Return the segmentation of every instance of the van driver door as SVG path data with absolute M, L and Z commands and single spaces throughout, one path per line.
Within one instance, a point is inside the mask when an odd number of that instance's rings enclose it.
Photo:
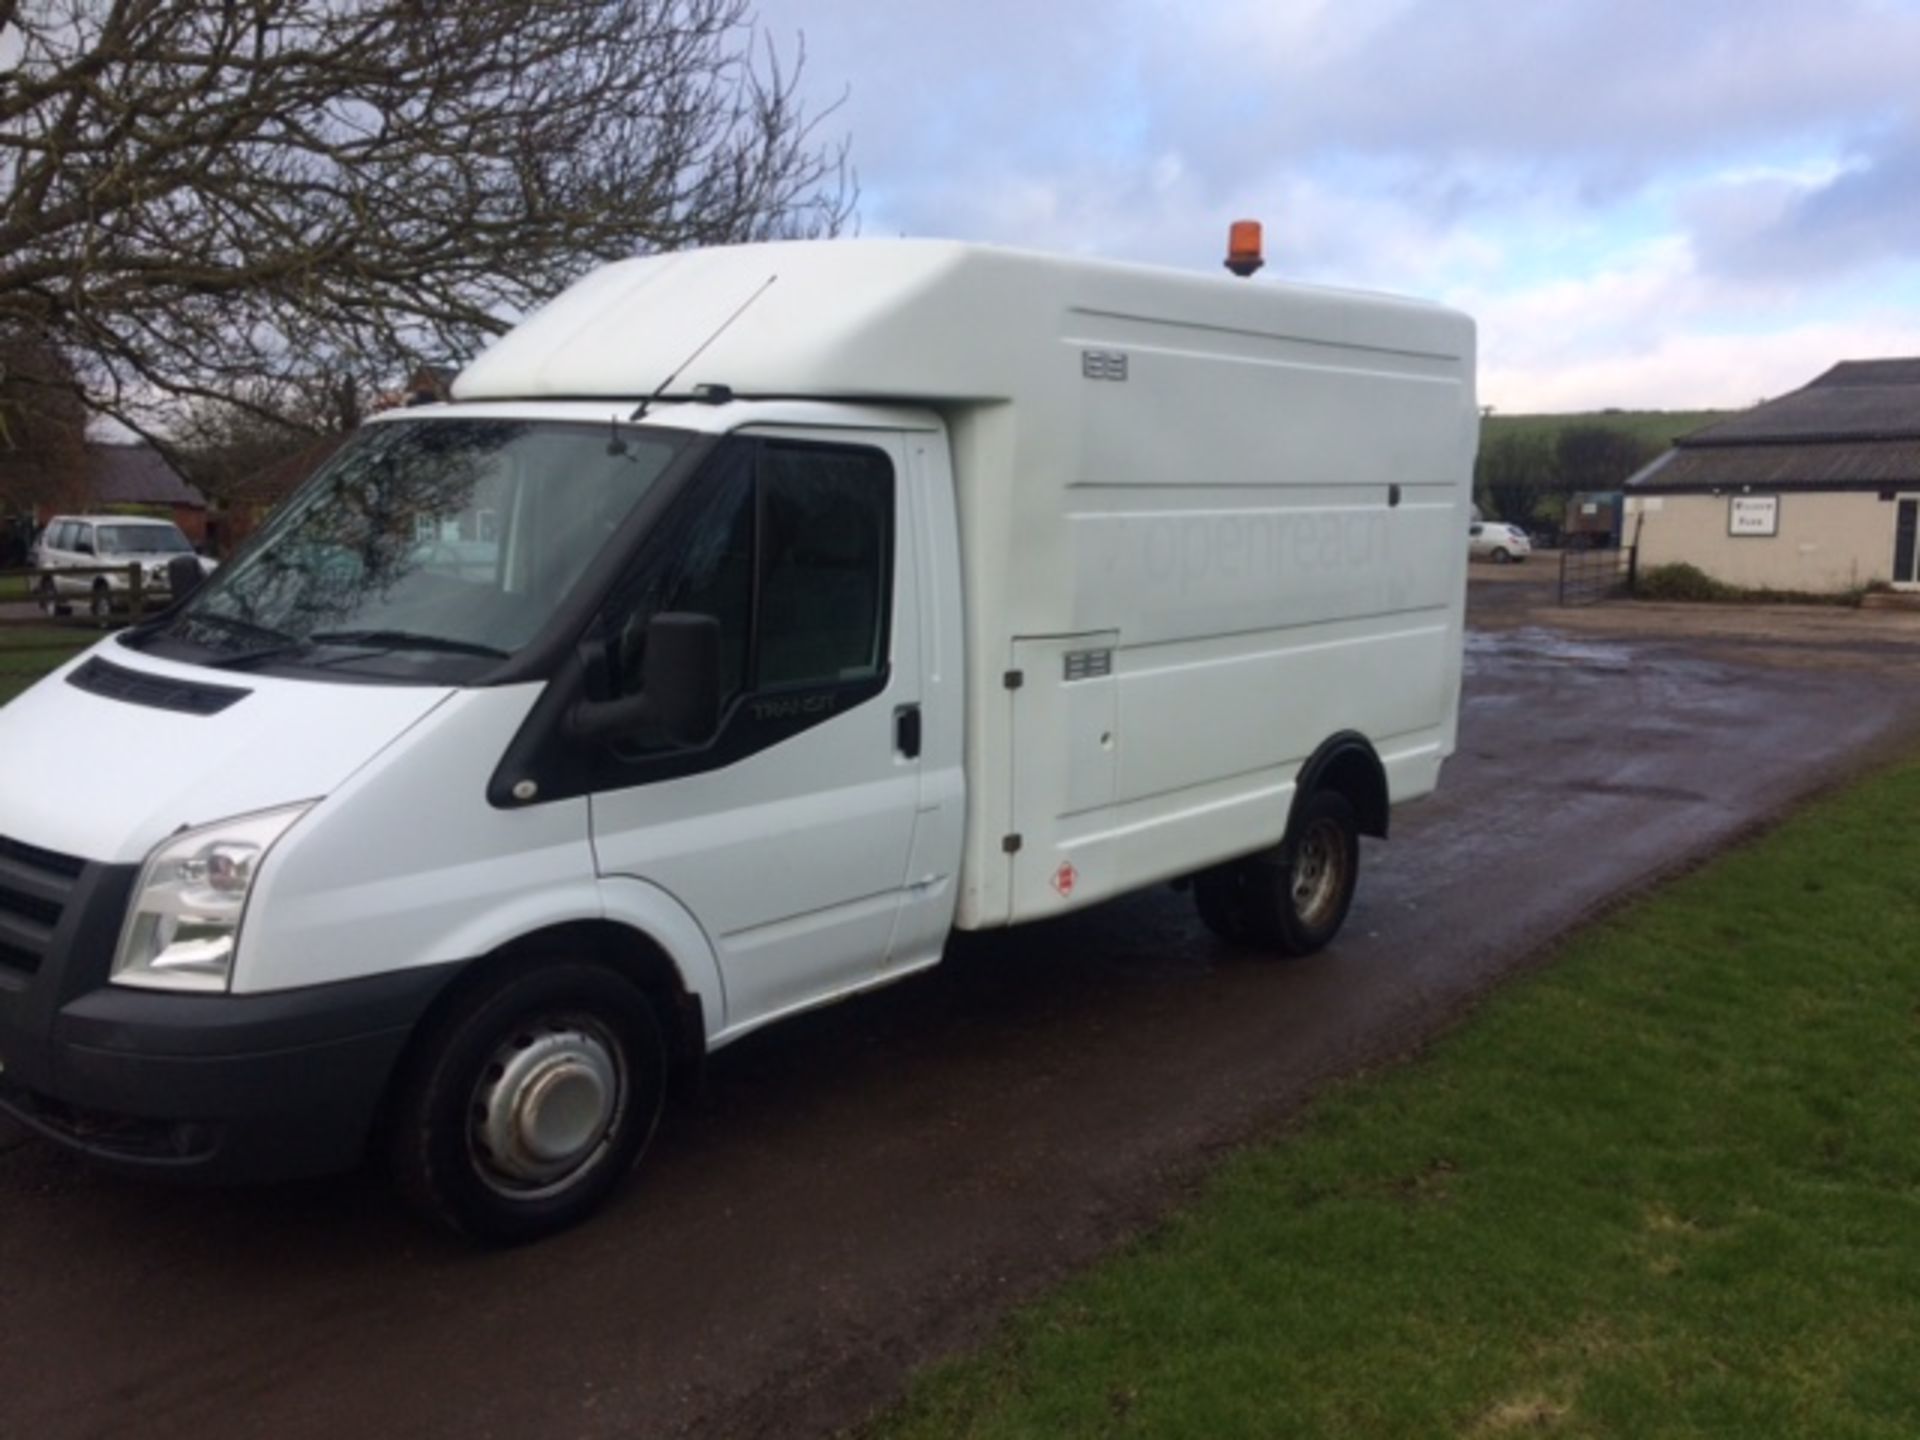
M 888 965 L 913 845 L 919 792 L 920 616 L 903 440 L 896 432 L 730 436 L 677 501 L 603 617 L 619 676 L 636 676 L 647 623 L 654 613 L 682 611 L 716 616 L 722 633 L 722 722 L 711 744 L 684 748 L 662 735 L 637 735 L 622 744 L 591 799 L 592 833 L 600 873 L 647 880 L 674 895 L 700 922 L 720 959 L 726 995 L 725 1029 L 738 1029 L 876 979 Z

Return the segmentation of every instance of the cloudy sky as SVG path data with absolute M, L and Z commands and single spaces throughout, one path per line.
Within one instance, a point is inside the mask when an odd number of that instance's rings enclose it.
M 1797 387 L 1837 358 L 1920 353 L 1920 0 L 995 0 L 759 0 L 762 25 L 781 40 L 805 31 L 808 92 L 820 103 L 849 90 L 831 125 L 852 135 L 864 233 L 950 236 L 1205 268 L 1219 264 L 1228 220 L 1245 216 L 1266 222 L 1270 276 L 1433 296 L 1471 311 L 1482 324 L 1482 399 L 1503 411 L 1738 406 Z

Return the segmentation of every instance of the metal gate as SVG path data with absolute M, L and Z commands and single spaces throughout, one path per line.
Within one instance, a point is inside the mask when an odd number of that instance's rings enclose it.
M 1562 606 L 1588 605 L 1609 599 L 1629 596 L 1633 593 L 1637 556 L 1637 545 L 1602 548 L 1568 549 L 1561 551 L 1558 602 Z

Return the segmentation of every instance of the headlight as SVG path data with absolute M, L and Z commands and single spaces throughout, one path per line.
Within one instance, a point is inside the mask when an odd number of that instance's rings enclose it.
M 308 802 L 233 819 L 173 835 L 154 850 L 143 868 L 113 964 L 112 979 L 115 984 L 156 989 L 216 993 L 228 990 L 241 924 L 251 887 L 270 848 L 312 805 Z

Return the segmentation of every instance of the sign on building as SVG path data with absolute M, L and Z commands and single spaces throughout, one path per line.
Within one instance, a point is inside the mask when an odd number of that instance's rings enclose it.
M 1729 535 L 1739 537 L 1771 537 L 1778 535 L 1779 496 L 1738 495 L 1730 498 Z

